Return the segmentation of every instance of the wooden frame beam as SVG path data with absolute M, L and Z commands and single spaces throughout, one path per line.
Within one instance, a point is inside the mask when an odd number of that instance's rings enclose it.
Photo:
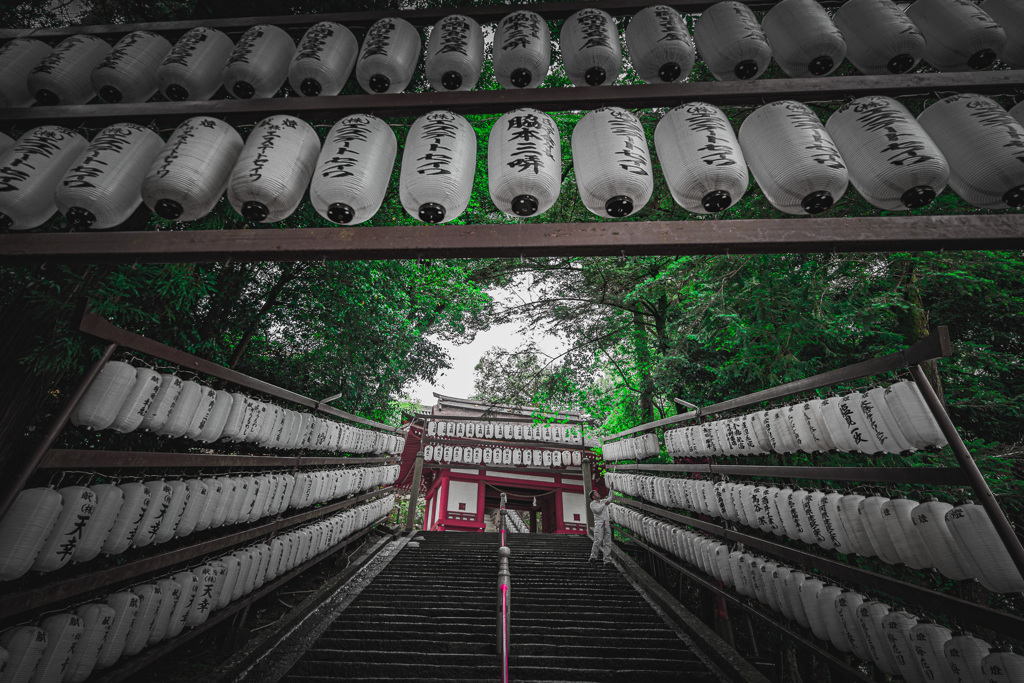
M 1024 249 L 1024 221 L 1021 214 L 1006 213 L 985 215 L 723 220 L 416 226 L 389 226 L 286 229 L 154 231 L 142 232 L 18 234 L 0 235 L 0 265 L 27 265 L 43 263 L 163 263 L 238 261 L 304 261 L 381 259 L 529 257 L 534 256 L 589 256 L 863 252 L 882 251 L 1006 250 Z

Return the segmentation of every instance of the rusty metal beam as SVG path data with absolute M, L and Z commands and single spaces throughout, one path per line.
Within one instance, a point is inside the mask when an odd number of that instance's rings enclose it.
M 985 215 L 715 220 L 420 226 L 389 226 L 280 229 L 44 234 L 0 234 L 0 265 L 24 265 L 42 263 L 163 263 L 237 261 L 302 261 L 380 259 L 527 257 L 534 256 L 585 256 L 865 252 L 878 251 L 1003 250 L 1024 249 L 1024 221 L 1019 213 Z
M 957 467 L 835 467 L 771 466 L 727 465 L 709 464 L 680 464 L 666 465 L 637 463 L 639 464 L 612 465 L 611 471 L 702 473 L 739 476 L 770 477 L 786 479 L 807 479 L 823 481 L 847 481 L 933 485 L 965 486 L 969 483 L 964 471 Z
M 325 466 L 346 466 L 369 465 L 397 462 L 397 458 L 385 457 L 362 458 L 357 456 L 313 457 L 256 456 L 229 454 L 94 450 L 87 449 L 51 449 L 46 454 L 37 469 L 58 469 L 151 468 L 173 468 L 178 469 L 201 468 L 249 468 Z
M 929 95 L 936 92 L 968 92 L 986 94 L 1007 94 L 1024 87 L 1024 69 L 983 72 L 919 73 L 900 75 L 726 81 L 596 87 L 576 87 L 412 93 L 377 95 L 358 94 L 329 97 L 295 97 L 239 100 L 235 99 L 179 102 L 155 102 L 132 104 L 105 104 L 0 109 L 0 128 L 22 127 L 47 123 L 76 127 L 97 128 L 124 121 L 172 127 L 188 118 L 205 114 L 235 124 L 254 123 L 273 114 L 288 114 L 308 120 L 333 122 L 350 113 L 370 113 L 383 117 L 411 117 L 442 108 L 462 114 L 500 114 L 525 106 L 547 111 L 588 110 L 606 106 L 618 106 L 630 109 L 678 106 L 684 102 L 701 101 L 723 106 L 758 105 L 783 99 L 810 102 L 842 101 L 870 94 L 898 96 Z

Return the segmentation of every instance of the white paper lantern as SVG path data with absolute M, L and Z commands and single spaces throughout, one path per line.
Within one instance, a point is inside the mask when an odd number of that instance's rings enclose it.
M 192 29 L 179 39 L 157 70 L 157 81 L 161 92 L 171 101 L 198 100 L 209 100 L 222 85 L 224 66 L 234 47 L 233 41 L 220 31 L 203 26 Z
M 195 381 L 182 381 L 181 388 L 164 424 L 160 429 L 154 429 L 155 433 L 172 438 L 177 438 L 183 436 L 188 428 L 199 406 L 203 393 L 203 388 Z
M 493 70 L 496 78 L 503 88 L 537 88 L 545 79 L 550 68 L 551 41 L 549 29 L 544 19 L 536 13 L 520 9 L 507 15 L 497 23 L 493 44 Z
M 137 526 L 137 530 L 132 540 L 132 546 L 137 547 L 145 547 L 152 544 L 159 529 L 163 519 L 172 501 L 172 489 L 164 480 L 151 480 L 144 483 L 149 492 L 150 501 Z
M 626 28 L 625 37 L 631 61 L 639 76 L 647 83 L 686 81 L 695 61 L 695 49 L 684 18 L 675 9 L 662 5 L 646 7 L 633 16 Z
M 422 45 L 419 33 L 409 22 L 399 18 L 383 18 L 374 23 L 367 32 L 356 65 L 356 78 L 365 92 L 381 94 L 402 92 L 411 81 L 420 53 Z
M 921 208 L 932 202 L 945 187 L 950 175 L 949 165 L 936 144 L 904 106 L 890 97 L 868 96 L 846 103 L 829 118 L 826 127 L 848 167 L 852 184 L 871 204 L 884 210 L 893 211 Z
M 839 7 L 833 16 L 833 21 L 847 44 L 846 58 L 862 73 L 871 75 L 898 74 L 909 72 L 922 58 L 925 48 L 925 37 L 903 10 L 890 0 L 851 0 Z
M 208 619 L 210 612 L 215 608 L 212 597 L 217 583 L 217 569 L 207 564 L 192 570 L 198 580 L 198 589 L 189 611 L 186 621 L 186 625 L 195 627 L 203 623 Z
M 863 603 L 857 610 L 857 616 L 864 636 L 875 664 L 887 675 L 892 676 L 899 675 L 899 668 L 882 628 L 882 622 L 890 612 L 889 605 L 873 600 Z
M 353 69 L 359 49 L 358 41 L 349 29 L 335 22 L 323 21 L 312 26 L 303 36 L 288 69 L 288 79 L 293 90 L 307 96 L 333 96 L 338 95 L 346 83 Z
M 111 103 L 134 103 L 147 102 L 158 90 L 156 74 L 160 65 L 168 55 L 172 47 L 171 43 L 165 38 L 149 31 L 134 31 L 121 38 L 113 48 L 92 72 L 90 77 L 92 86 L 102 99 Z
M 397 150 L 396 137 L 388 124 L 377 117 L 366 115 L 350 115 L 339 120 L 327 135 L 313 174 L 309 194 L 314 209 L 323 217 L 335 223 L 356 225 L 370 219 L 377 213 L 385 195 L 392 172 Z
M 162 429 L 166 423 L 184 382 L 178 377 L 172 374 L 162 374 L 159 389 L 140 425 L 139 429 L 155 431 Z
M 168 220 L 191 221 L 209 214 L 227 188 L 231 172 L 243 148 L 242 138 L 234 128 L 219 120 L 207 117 L 194 117 L 180 124 L 160 151 L 145 176 L 142 188 L 142 198 L 157 215 Z
M 203 432 L 211 414 L 217 397 L 217 392 L 213 389 L 206 386 L 200 385 L 200 393 L 198 402 L 190 420 L 185 430 L 184 437 L 191 439 L 198 439 L 199 435 Z
M 973 562 L 963 556 L 946 523 L 945 516 L 954 506 L 933 499 L 919 505 L 911 511 L 911 518 L 920 537 L 930 552 L 935 567 L 948 578 L 958 581 L 975 577 L 972 570 Z
M 100 650 L 107 637 L 115 618 L 115 610 L 106 604 L 98 603 L 89 603 L 75 608 L 75 613 L 83 622 L 83 632 L 68 663 L 62 680 L 67 683 L 81 683 L 87 679 L 95 667 Z
M 999 59 L 1013 68 L 1018 69 L 1024 67 L 1024 5 L 1017 0 L 983 0 L 979 5 L 980 9 L 989 15 L 1004 31 L 1006 35 L 1006 41 L 998 54 Z
M 115 613 L 111 624 L 96 661 L 95 668 L 102 669 L 110 667 L 119 660 L 124 650 L 126 639 L 139 611 L 140 602 L 138 596 L 128 591 L 121 591 L 107 596 L 105 602 Z
M 438 91 L 468 91 L 473 89 L 478 82 L 483 63 L 484 40 L 480 25 L 470 17 L 456 14 L 447 16 L 435 24 L 430 34 L 425 57 L 425 66 L 426 76 L 432 88 Z
M 31 106 L 35 100 L 34 93 L 29 90 L 27 79 L 30 71 L 51 53 L 52 48 L 44 42 L 28 38 L 19 38 L 7 42 L 0 49 L 0 108 Z
M 621 218 L 637 212 L 645 206 L 653 191 L 653 176 L 650 155 L 643 127 L 638 118 L 630 112 L 616 107 L 606 107 L 589 112 L 576 124 L 572 136 L 572 150 L 577 183 L 583 203 L 591 212 L 604 217 Z
M 85 138 L 70 130 L 56 126 L 42 126 L 30 130 L 21 136 L 15 144 L 0 155 L 0 229 L 27 230 L 40 226 L 58 210 L 53 197 L 55 190 L 62 176 L 88 144 Z
M 919 622 L 917 617 L 903 610 L 895 610 L 886 615 L 881 622 L 881 629 L 889 645 L 899 672 L 908 683 L 927 683 L 918 665 L 909 640 L 910 631 Z
M 214 397 L 211 408 L 195 439 L 205 443 L 210 443 L 216 441 L 221 437 L 234 403 L 234 397 L 231 393 L 221 390 L 214 391 Z
M 698 52 L 708 68 L 718 80 L 752 80 L 762 74 L 771 62 L 772 52 L 768 41 L 752 10 L 742 3 L 730 0 L 716 3 L 702 12 L 694 28 L 694 38 Z
M 924 59 L 932 66 L 941 71 L 964 71 L 984 69 L 992 65 L 1006 42 L 1006 32 L 984 11 L 968 0 L 917 0 L 906 10 L 906 14 L 922 32 L 926 40 Z
M 68 37 L 59 44 L 31 70 L 27 78 L 28 89 L 35 97 L 39 104 L 46 106 L 85 104 L 93 98 L 95 94 L 89 77 L 91 73 L 103 60 L 111 50 L 110 45 L 99 37 L 83 34 Z
M 462 116 L 446 111 L 434 111 L 417 119 L 409 130 L 403 153 L 399 190 L 402 204 L 411 216 L 429 223 L 444 223 L 455 219 L 467 208 L 472 192 L 476 161 L 477 142 L 474 129 Z
M 877 387 L 862 395 L 860 407 L 870 428 L 881 445 L 886 452 L 896 454 L 915 450 L 900 430 L 896 417 L 885 398 L 885 387 Z
M 64 502 L 60 513 L 32 565 L 34 571 L 49 572 L 61 568 L 70 561 L 96 508 L 96 494 L 85 486 L 70 486 L 57 490 Z
M 889 502 L 889 498 L 882 496 L 869 496 L 859 503 L 859 516 L 874 553 L 881 559 L 890 564 L 899 564 L 902 560 L 887 529 L 882 513 L 882 506 Z
M 907 380 L 891 385 L 884 394 L 887 405 L 892 411 L 902 433 L 915 448 L 924 448 L 932 446 L 943 447 L 947 442 L 939 426 L 916 384 Z
M 665 178 L 674 200 L 686 210 L 697 213 L 713 213 L 729 208 L 744 195 L 749 183 L 749 172 L 738 140 L 727 117 L 720 109 L 707 103 L 692 102 L 673 109 L 662 118 L 655 131 L 655 145 Z
M 253 128 L 231 174 L 227 194 L 230 203 L 237 212 L 250 221 L 266 223 L 278 222 L 291 215 L 300 202 L 312 176 L 320 148 L 319 138 L 311 126 L 300 119 L 284 115 L 267 117 Z
M 207 506 L 209 495 L 209 485 L 201 479 L 189 479 L 184 481 L 188 491 L 188 497 L 175 531 L 175 536 L 182 537 L 190 535 L 195 529 L 204 510 Z M 210 526 L 207 521 L 206 527 Z M 212 519 L 212 509 L 210 515 Z
M 110 424 L 109 428 L 119 432 L 126 433 L 133 431 L 138 428 L 157 395 L 162 381 L 161 374 L 147 368 L 135 368 L 136 374 L 135 382 L 122 405 L 114 421 Z
M 63 508 L 63 497 L 53 489 L 40 487 L 24 489 L 20 492 L 12 505 L 0 521 L 0 546 L 6 550 L 0 556 L 0 581 L 9 581 L 23 576 L 31 567 L 54 529 Z
M 987 683 L 981 672 L 981 666 L 984 659 L 990 652 L 990 645 L 986 641 L 964 633 L 954 633 L 950 639 L 944 643 L 943 649 L 948 667 L 955 677 L 958 683 Z
M 106 429 L 114 422 L 136 383 L 136 369 L 129 364 L 119 361 L 110 361 L 106 363 L 72 412 L 70 420 L 75 425 L 97 430 Z
M 869 662 L 873 660 L 866 637 L 857 617 L 857 611 L 865 601 L 865 597 L 857 592 L 844 591 L 835 598 L 835 610 L 850 651 L 861 659 Z
M 123 656 L 133 656 L 142 650 L 148 643 L 152 628 L 162 601 L 162 593 L 158 585 L 153 583 L 133 587 L 130 591 L 139 598 L 139 606 L 137 615 L 129 631 L 123 652 Z
M 621 71 L 622 56 L 618 30 L 615 21 L 609 13 L 596 8 L 586 8 L 575 13 L 564 21 L 559 38 L 565 72 L 570 81 L 576 86 L 590 86 L 611 85 L 618 77 Z
M 794 215 L 816 214 L 827 210 L 845 193 L 848 183 L 847 167 L 833 141 L 815 113 L 806 105 L 793 101 L 778 101 L 761 107 L 747 118 L 740 127 L 739 138 L 744 155 L 758 184 L 769 201 L 778 209 Z
M 835 450 L 837 447 L 831 436 L 830 432 L 826 424 L 821 410 L 823 401 L 822 399 L 815 399 L 807 402 L 803 406 L 804 413 L 814 440 L 814 449 L 821 451 L 828 451 Z
M 95 508 L 89 521 L 80 535 L 80 540 L 74 551 L 73 562 L 85 562 L 97 557 L 109 533 L 117 519 L 124 502 L 124 493 L 118 486 L 107 484 L 98 484 L 90 487 L 96 498 Z
M 7 630 L 0 634 L 0 645 L 8 654 L 5 671 L 3 671 L 4 681 L 23 683 L 29 682 L 41 661 L 47 645 L 47 635 L 45 630 L 34 626 L 18 626 Z
M 508 215 L 529 216 L 546 212 L 558 199 L 561 183 L 561 137 L 554 121 L 546 114 L 534 109 L 518 109 L 501 116 L 491 129 L 488 148 L 488 179 L 490 195 L 497 208 Z
M 1017 569 L 991 521 L 987 512 L 982 506 L 968 503 L 956 507 L 946 512 L 945 521 L 962 555 L 975 565 L 975 570 L 982 585 L 995 592 L 1006 593 L 1024 591 L 1024 578 Z
M 163 579 L 156 582 L 161 595 L 161 601 L 153 622 L 148 642 L 150 645 L 160 642 L 166 638 L 172 614 L 181 595 L 181 585 L 171 579 Z
M 226 89 L 235 96 L 241 99 L 273 97 L 284 83 L 288 75 L 288 66 L 296 51 L 294 42 L 287 32 L 276 26 L 265 24 L 259 24 L 251 27 L 242 35 L 227 59 L 223 74 L 223 82 Z
M 150 490 L 142 483 L 125 483 L 117 486 L 123 493 L 122 505 L 114 522 L 104 540 L 101 550 L 104 554 L 119 554 L 125 551 L 131 544 L 138 532 L 138 528 L 151 501 Z
M 918 532 L 911 518 L 912 511 L 919 505 L 918 501 L 899 498 L 895 498 L 882 505 L 881 512 L 884 523 L 903 564 L 914 569 L 921 569 L 934 567 L 934 560 L 928 547 Z
M 772 54 L 780 66 L 789 76 L 797 78 L 827 75 L 836 69 L 845 57 L 846 43 L 824 8 L 814 0 L 783 0 L 771 8 L 762 19 L 762 28 L 771 46 Z
M 925 681 L 939 681 L 953 683 L 958 682 L 951 677 L 944 653 L 944 645 L 951 637 L 951 631 L 946 628 L 933 623 L 919 623 L 909 631 L 908 640 L 912 653 Z

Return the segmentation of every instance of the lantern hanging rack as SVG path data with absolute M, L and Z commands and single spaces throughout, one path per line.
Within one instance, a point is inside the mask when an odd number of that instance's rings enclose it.
M 790 480 L 795 479 L 808 480 L 940 485 L 945 486 L 965 486 L 970 482 L 959 467 L 840 467 L 724 465 L 709 462 L 691 464 L 655 464 L 633 463 L 621 465 L 612 464 L 608 469 L 613 472 L 663 472 L 717 474 L 732 476 L 774 477 Z
M 37 469 L 56 469 L 79 468 L 100 469 L 119 468 L 179 468 L 183 469 L 210 468 L 241 468 L 250 467 L 261 468 L 286 467 L 294 469 L 313 466 L 357 466 L 395 463 L 398 459 L 391 457 L 376 457 L 364 458 L 356 456 L 317 457 L 297 456 L 292 457 L 197 453 L 126 451 L 82 449 L 51 449 L 46 452 Z
M 519 441 L 493 439 L 489 440 L 484 439 L 442 436 L 429 436 L 423 438 L 423 444 L 463 445 L 486 446 L 506 448 L 525 448 L 564 451 L 583 451 L 585 455 L 589 450 L 586 446 L 568 444 L 559 442 Z M 452 421 L 457 421 L 462 418 L 452 418 Z
M 410 93 L 378 95 L 358 94 L 331 96 L 75 105 L 0 109 L 0 128 L 49 124 L 93 128 L 124 122 L 172 127 L 189 118 L 204 115 L 220 118 L 234 125 L 252 124 L 275 114 L 288 114 L 308 121 L 321 119 L 333 122 L 348 114 L 373 114 L 382 118 L 415 116 L 441 109 L 465 115 L 504 113 L 527 106 L 546 112 L 588 110 L 609 106 L 636 109 L 677 106 L 686 102 L 705 102 L 719 106 L 754 106 L 781 100 L 808 102 L 840 102 L 868 95 L 883 95 L 892 97 L 929 96 L 938 93 L 968 92 L 982 94 L 1011 94 L 1024 87 L 1024 69 L 981 72 L 953 72 L 874 76 L 859 75 L 822 78 L 783 78 L 748 81 L 726 81 L 586 87 L 574 87 Z

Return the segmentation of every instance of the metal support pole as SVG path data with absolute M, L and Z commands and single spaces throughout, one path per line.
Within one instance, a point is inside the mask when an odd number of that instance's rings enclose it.
M 68 401 L 54 418 L 33 453 L 21 463 L 21 467 L 16 476 L 8 480 L 8 484 L 2 488 L 0 495 L 0 520 L 4 516 L 39 465 L 66 425 L 72 413 L 104 366 L 110 359 L 118 347 L 117 343 L 109 343 L 100 358 L 95 361 L 86 373 Z
M 585 501 L 585 508 L 588 534 L 592 533 L 594 522 L 593 513 L 590 506 L 591 493 L 593 489 L 592 484 L 592 480 L 591 463 L 589 459 L 582 460 L 582 476 Z
M 988 514 L 998 534 L 1020 574 L 1024 577 L 1024 548 L 972 456 L 965 445 L 920 365 L 912 365 L 910 369 L 916 383 L 948 442 L 971 487 Z
M 413 477 L 410 490 L 409 505 L 405 527 L 405 531 L 410 532 L 414 530 L 416 519 L 416 515 L 419 499 L 424 459 L 422 449 L 416 454 L 413 471 Z

